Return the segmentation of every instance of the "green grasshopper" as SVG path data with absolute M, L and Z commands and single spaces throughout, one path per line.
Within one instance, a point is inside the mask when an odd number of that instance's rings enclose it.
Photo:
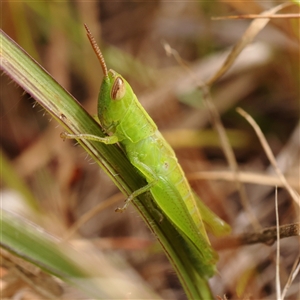
M 108 135 L 104 138 L 87 134 L 74 135 L 63 133 L 62 138 L 88 139 L 107 144 L 119 143 L 124 150 L 131 164 L 137 168 L 145 178 L 148 184 L 134 192 L 127 199 L 124 206 L 115 210 L 122 213 L 134 198 L 143 193 L 150 191 L 161 213 L 170 220 L 180 234 L 191 246 L 198 265 L 196 267 L 201 275 L 207 277 L 213 275 L 215 268 L 216 255 L 211 247 L 203 223 L 202 214 L 205 223 L 217 233 L 227 231 L 228 226 L 197 199 L 188 182 L 172 148 L 166 141 L 158 130 L 156 125 L 141 105 L 127 81 L 115 71 L 107 69 L 103 56 L 90 31 L 86 25 L 85 26 L 89 40 L 100 62 L 104 76 L 98 99 L 98 117 L 102 127 Z

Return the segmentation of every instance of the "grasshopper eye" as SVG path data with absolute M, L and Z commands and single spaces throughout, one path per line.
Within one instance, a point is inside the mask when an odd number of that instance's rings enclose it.
M 120 100 L 125 94 L 126 90 L 124 82 L 119 76 L 115 81 L 111 91 L 111 96 L 112 100 Z

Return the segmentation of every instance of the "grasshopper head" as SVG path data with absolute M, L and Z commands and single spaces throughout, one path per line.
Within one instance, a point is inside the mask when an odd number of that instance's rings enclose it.
M 86 24 L 84 24 L 89 40 L 94 51 L 97 56 L 103 71 L 104 77 L 101 87 L 98 99 L 98 117 L 101 124 L 107 132 L 115 133 L 120 120 L 126 113 L 131 104 L 134 100 L 133 98 L 134 94 L 130 86 L 121 75 L 112 70 L 108 70 L 102 53 L 90 31 Z
M 120 121 L 124 116 L 132 103 L 133 99 L 133 92 L 130 86 L 124 78 L 119 74 L 112 70 L 109 70 L 107 76 L 105 76 L 102 83 L 98 100 L 98 115 L 100 122 L 104 129 L 110 132 L 114 133 Z

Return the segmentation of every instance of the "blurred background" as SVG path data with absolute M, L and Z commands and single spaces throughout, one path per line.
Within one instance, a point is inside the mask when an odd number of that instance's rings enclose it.
M 273 180 L 275 174 L 265 153 L 251 126 L 234 110 L 240 106 L 254 118 L 265 135 L 282 171 L 293 188 L 299 192 L 299 145 L 300 141 L 299 118 L 299 19 L 273 19 L 259 33 L 252 44 L 244 49 L 233 65 L 211 88 L 211 98 L 220 116 L 240 169 L 248 176 L 244 185 L 250 209 L 256 220 L 251 219 L 242 204 L 209 110 L 197 85 L 213 76 L 219 69 L 232 48 L 243 36 L 252 20 L 212 20 L 212 17 L 246 14 L 258 14 L 279 4 L 284 1 L 224 1 L 166 2 L 162 1 L 140 2 L 131 1 L 121 2 L 17 2 L 2 2 L 1 28 L 35 59 L 93 115 L 97 115 L 97 99 L 102 77 L 101 69 L 87 39 L 83 25 L 87 24 L 102 49 L 107 65 L 124 76 L 133 88 L 140 101 L 177 153 L 179 161 L 196 192 L 211 209 L 231 225 L 233 234 L 252 232 L 258 223 L 262 228 L 275 226 L 275 184 L 279 185 L 278 193 L 280 224 L 289 224 L 299 221 L 299 209 L 279 181 Z M 64 141 L 59 137 L 63 129 L 27 94 L 3 74 L 1 80 L 1 148 L 3 159 L 8 161 L 14 176 L 24 184 L 20 189 L 2 172 L 1 197 L 2 207 L 33 219 L 32 207 L 37 207 L 44 217 L 41 225 L 52 234 L 63 237 L 79 218 L 98 204 L 103 203 L 103 209 L 80 228 L 73 238 L 82 241 L 89 240 L 102 252 L 117 255 L 155 291 L 165 299 L 186 299 L 182 288 L 161 248 L 132 205 L 124 214 L 115 214 L 114 209 L 122 204 L 123 199 L 110 179 L 73 141 Z M 227 295 L 229 299 L 275 299 L 275 245 L 260 244 L 232 247 L 212 238 L 212 244 L 219 252 L 218 274 L 210 281 L 214 295 Z M 296 236 L 281 240 L 281 281 L 285 284 L 299 252 L 299 240 Z M 299 274 L 288 292 L 286 299 L 296 299 L 299 295 Z M 283 9 L 279 13 L 299 13 L 299 6 L 294 5 Z M 168 55 L 166 49 L 172 48 L 175 55 Z

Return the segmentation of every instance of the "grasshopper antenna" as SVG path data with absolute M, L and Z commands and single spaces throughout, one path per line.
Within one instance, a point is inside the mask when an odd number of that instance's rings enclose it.
M 91 32 L 86 24 L 84 24 L 84 26 L 86 30 L 88 38 L 91 44 L 93 49 L 97 56 L 102 68 L 104 76 L 107 77 L 108 77 L 108 72 L 106 64 L 102 53 L 93 36 L 91 33 Z

